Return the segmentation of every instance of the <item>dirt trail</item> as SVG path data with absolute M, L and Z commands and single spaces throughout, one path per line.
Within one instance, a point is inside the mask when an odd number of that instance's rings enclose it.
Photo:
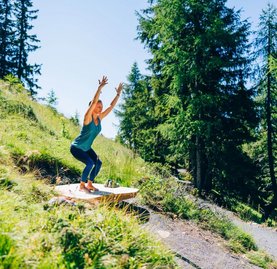
M 150 210 L 150 218 L 148 222 L 144 224 L 144 227 L 157 236 L 157 238 L 164 242 L 170 249 L 176 253 L 178 258 L 176 260 L 181 268 L 216 269 L 255 269 L 260 267 L 247 263 L 247 260 L 242 257 L 234 255 L 227 250 L 222 239 L 208 231 L 203 230 L 199 228 L 194 224 L 188 221 L 178 220 L 173 220 L 165 215 L 159 214 Z
M 232 253 L 224 246 L 225 242 L 224 240 L 215 234 L 197 227 L 197 225 L 190 221 L 175 219 L 173 219 L 167 215 L 158 213 L 144 206 L 142 207 L 149 212 L 149 220 L 141 226 L 150 231 L 159 240 L 165 243 L 176 255 L 176 260 L 180 267 L 180 268 L 193 269 L 238 269 L 256 269 L 261 268 L 249 263 L 244 257 Z M 138 206 L 136 199 L 129 199 L 127 202 Z
M 277 260 L 277 230 L 273 228 L 267 227 L 265 225 L 261 225 L 253 222 L 246 222 L 237 217 L 234 213 L 208 202 L 201 201 L 201 204 L 206 206 L 215 211 L 224 215 L 236 225 L 242 229 L 242 230 L 251 235 L 254 239 L 259 249 L 264 250 L 269 254 L 276 260 Z

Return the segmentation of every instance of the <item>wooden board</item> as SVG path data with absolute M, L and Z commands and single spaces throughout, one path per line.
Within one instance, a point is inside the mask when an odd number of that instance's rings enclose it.
M 71 198 L 76 199 L 87 201 L 93 203 L 101 201 L 116 202 L 135 197 L 139 189 L 126 187 L 109 188 L 104 186 L 104 184 L 100 184 L 94 183 L 93 186 L 94 186 L 100 191 L 92 191 L 91 193 L 87 193 L 79 190 L 79 183 L 75 184 L 61 185 L 56 185 L 55 189 L 60 195 Z

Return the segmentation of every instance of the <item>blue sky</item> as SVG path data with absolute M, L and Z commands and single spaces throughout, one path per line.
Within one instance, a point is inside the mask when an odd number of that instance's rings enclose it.
M 42 88 L 39 92 L 38 97 L 44 97 L 53 89 L 58 99 L 57 109 L 69 118 L 79 112 L 81 123 L 89 101 L 91 100 L 98 86 L 98 79 L 105 75 L 109 78 L 109 83 L 104 89 L 101 96 L 105 109 L 116 94 L 115 89 L 119 82 L 126 82 L 126 78 L 130 71 L 132 65 L 136 61 L 142 73 L 145 73 L 146 66 L 145 62 L 150 56 L 139 41 L 135 39 L 137 35 L 136 29 L 138 24 L 135 12 L 148 7 L 147 0 L 83 0 L 79 1 L 73 0 L 35 0 L 33 8 L 39 10 L 37 19 L 31 23 L 34 25 L 33 31 L 41 42 L 41 48 L 30 55 L 30 61 L 42 64 L 41 75 L 38 83 Z M 268 1 L 264 0 L 255 1 L 251 0 L 228 0 L 227 6 L 237 9 L 243 8 L 242 18 L 249 18 L 253 29 L 257 26 L 258 21 L 261 10 L 265 8 Z M 102 134 L 107 137 L 114 138 L 117 131 L 118 120 L 112 112 L 109 116 L 102 121 Z

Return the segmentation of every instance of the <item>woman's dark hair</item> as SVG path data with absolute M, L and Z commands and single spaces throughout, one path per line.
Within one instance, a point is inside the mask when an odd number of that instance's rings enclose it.
M 99 99 L 97 103 L 102 103 L 102 100 Z M 88 106 L 90 106 L 92 101 L 90 101 Z

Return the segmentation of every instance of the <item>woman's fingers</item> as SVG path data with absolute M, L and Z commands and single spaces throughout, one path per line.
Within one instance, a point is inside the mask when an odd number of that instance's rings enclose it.
M 121 94 L 119 93 L 121 92 L 123 87 L 123 83 L 119 83 L 118 87 L 116 89 L 117 93 Z
M 104 77 L 103 75 L 102 80 L 98 80 L 100 86 L 104 86 L 104 85 L 108 84 L 108 79 L 105 75 Z

